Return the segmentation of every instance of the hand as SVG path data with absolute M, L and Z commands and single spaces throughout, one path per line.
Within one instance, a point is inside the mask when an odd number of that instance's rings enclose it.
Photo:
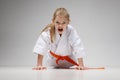
M 104 70 L 105 68 L 104 67 L 100 67 L 94 68 L 88 67 L 79 66 L 75 67 L 75 69 L 80 70 Z
M 43 70 L 48 69 L 46 67 L 42 66 L 37 66 L 31 69 L 36 70 Z
M 90 68 L 82 66 L 78 66 L 76 67 L 75 68 L 75 69 L 80 70 L 88 70 Z

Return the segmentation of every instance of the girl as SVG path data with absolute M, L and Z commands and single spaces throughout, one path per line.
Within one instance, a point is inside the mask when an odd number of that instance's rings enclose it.
M 50 66 L 62 68 L 68 68 L 72 66 L 76 65 L 76 69 L 82 70 L 87 68 L 84 65 L 83 58 L 85 55 L 85 51 L 82 42 L 77 33 L 75 29 L 70 24 L 69 26 L 70 18 L 69 14 L 65 8 L 59 8 L 54 12 L 51 24 L 48 25 L 44 28 L 39 37 L 34 48 L 33 52 L 37 54 L 38 56 L 37 62 L 37 66 L 33 69 L 38 70 L 46 69 L 46 66 Z M 42 59 L 45 58 L 44 60 Z

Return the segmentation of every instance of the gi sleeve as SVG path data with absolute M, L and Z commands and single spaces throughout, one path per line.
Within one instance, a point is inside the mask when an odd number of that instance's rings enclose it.
M 86 55 L 86 53 L 82 42 L 77 32 L 73 27 L 70 32 L 69 39 L 70 44 L 71 44 L 73 50 L 73 54 L 75 57 L 76 58 L 84 58 Z
M 36 43 L 33 50 L 34 53 L 44 55 L 48 52 L 49 47 L 48 42 L 49 44 L 49 39 L 48 41 L 49 38 L 47 33 L 46 32 L 42 32 L 37 41 L 36 42 Z

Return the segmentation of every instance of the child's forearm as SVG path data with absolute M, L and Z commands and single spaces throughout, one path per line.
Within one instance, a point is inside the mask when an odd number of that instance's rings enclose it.
M 42 70 L 47 68 L 42 65 L 43 56 L 39 54 L 38 53 L 37 65 L 37 66 L 32 69 L 35 70 Z
M 84 67 L 83 58 L 78 58 L 78 62 L 79 66 Z
M 38 53 L 37 65 L 38 66 L 42 66 L 42 64 L 43 56 L 39 54 Z

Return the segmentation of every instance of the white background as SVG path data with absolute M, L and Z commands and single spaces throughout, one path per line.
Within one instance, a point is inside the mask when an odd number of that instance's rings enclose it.
M 85 65 L 90 66 L 112 66 L 119 67 L 120 65 L 119 60 L 120 62 L 120 38 L 119 33 L 120 35 L 120 0 L 0 0 L 0 66 L 24 66 L 22 65 L 29 66 L 33 65 L 32 66 L 36 65 L 36 56 L 32 53 L 33 48 L 41 30 L 45 26 L 50 23 L 53 14 L 56 8 L 61 7 L 65 7 L 68 11 L 70 14 L 71 18 L 71 22 L 70 24 L 76 28 L 80 35 L 80 36 L 84 43 L 86 50 L 87 56 L 84 60 Z

